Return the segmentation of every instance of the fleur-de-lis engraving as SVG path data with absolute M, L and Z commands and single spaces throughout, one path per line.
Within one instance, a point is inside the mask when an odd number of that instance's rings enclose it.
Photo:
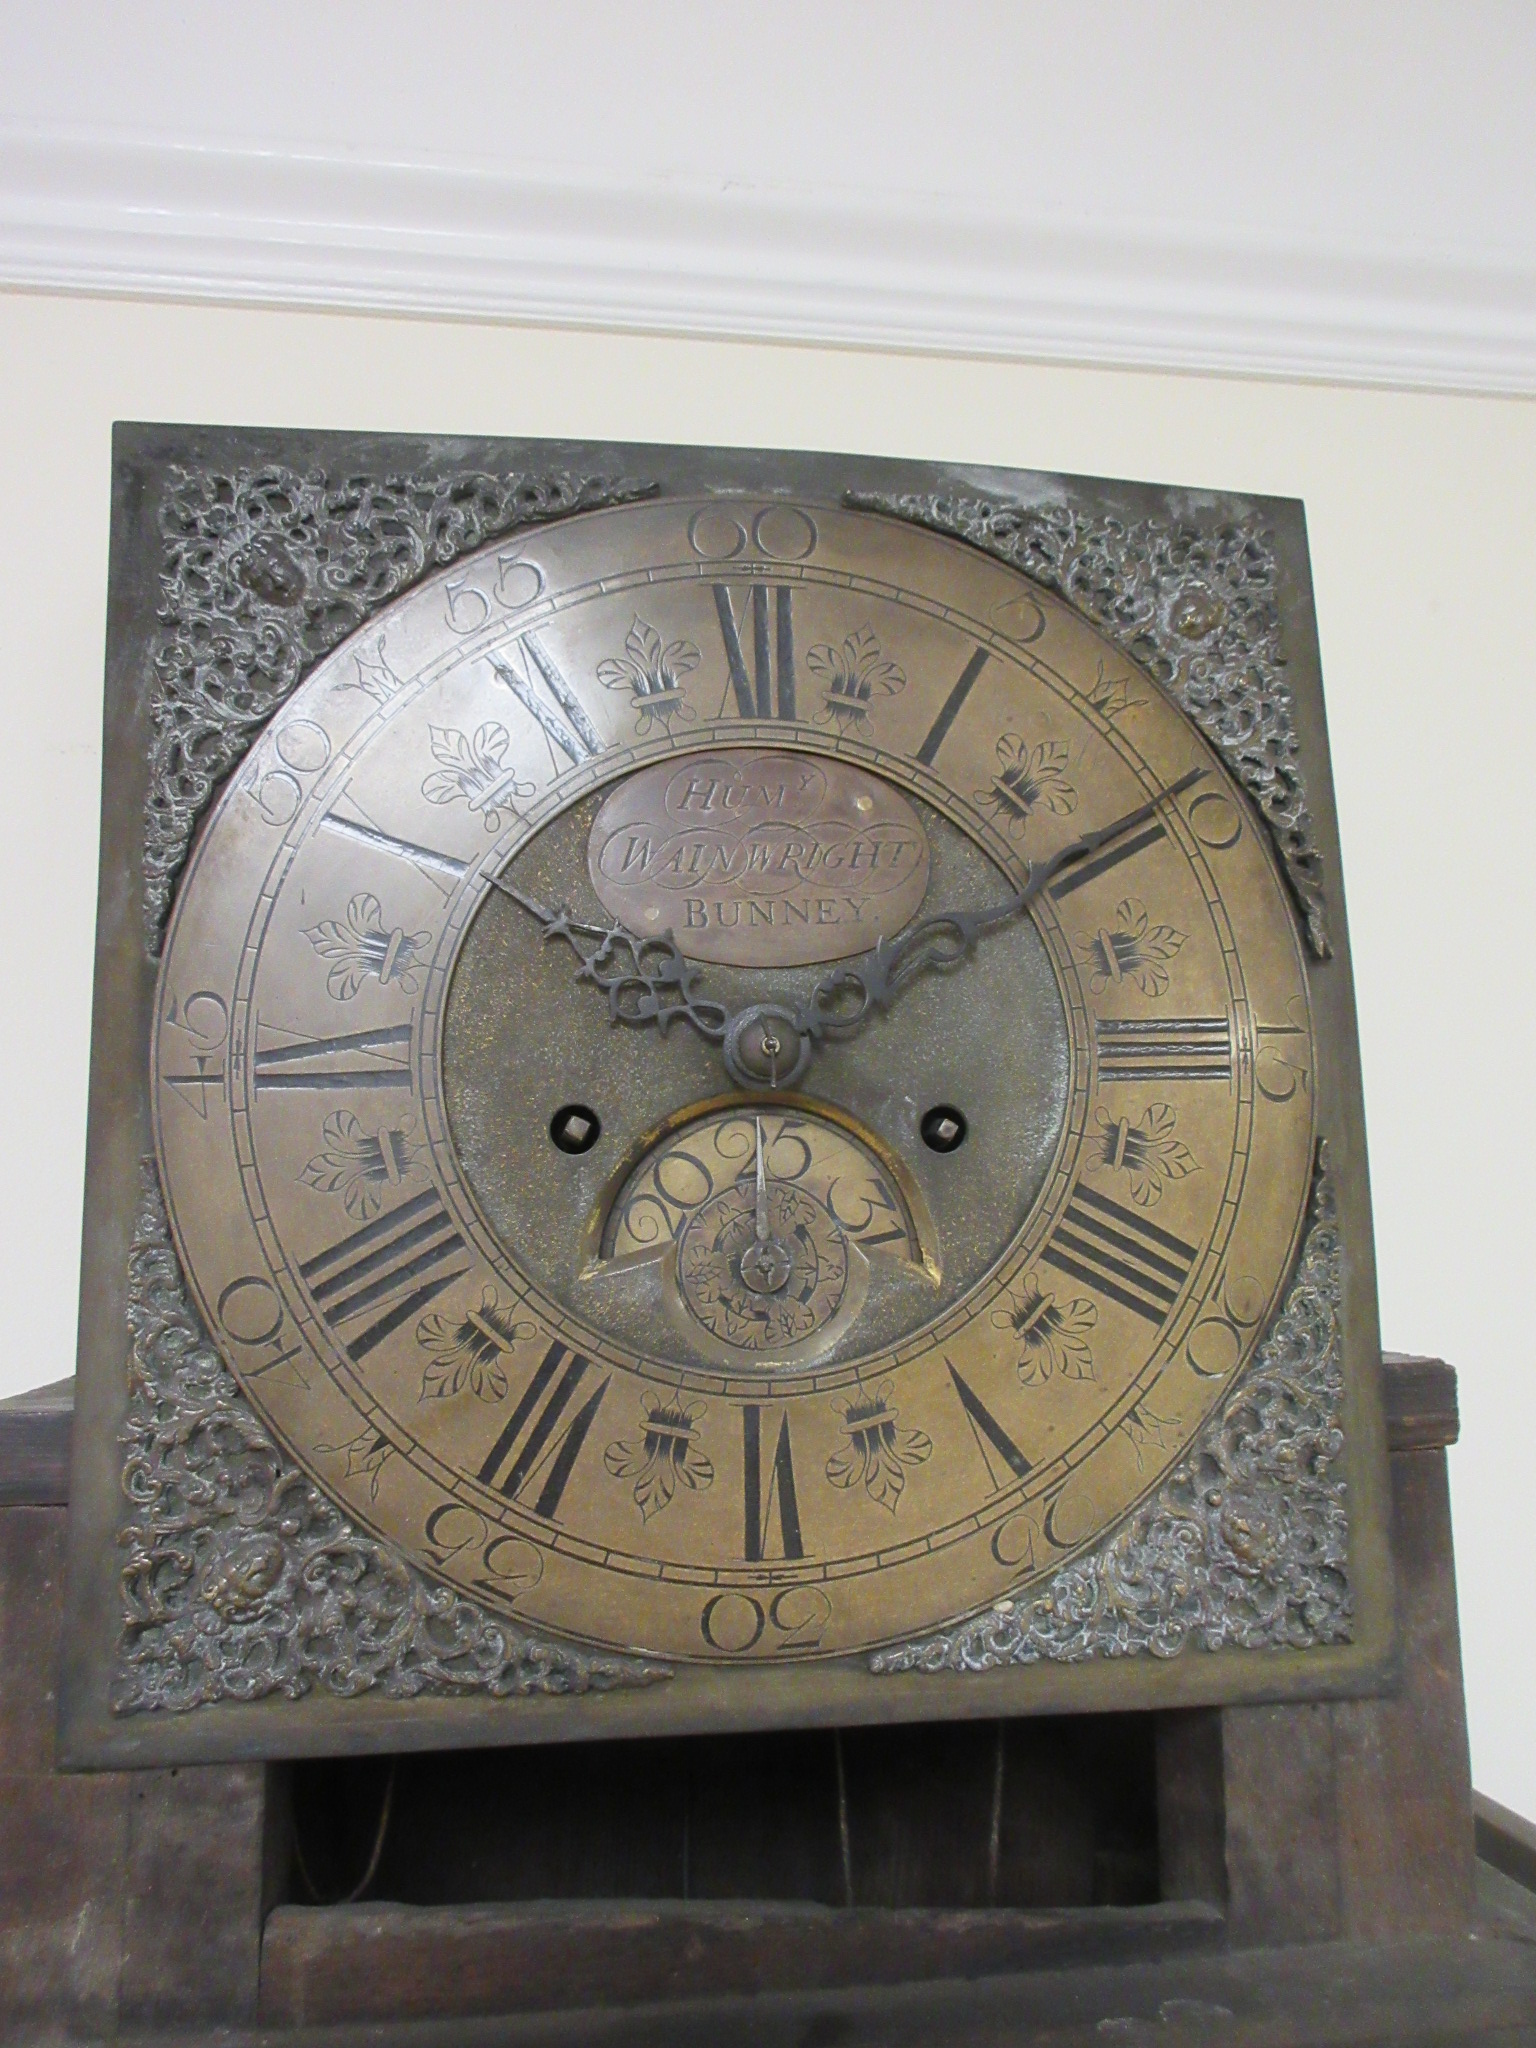
M 1170 982 L 1163 964 L 1178 954 L 1186 935 L 1168 924 L 1151 925 L 1145 905 L 1135 898 L 1125 898 L 1116 907 L 1112 925 L 1092 934 L 1080 933 L 1075 940 L 1081 957 L 1090 968 L 1090 987 L 1096 995 L 1106 988 L 1129 980 L 1148 998 L 1165 994 Z
M 370 1498 L 377 1500 L 383 1468 L 397 1449 L 388 1437 L 370 1427 L 340 1445 L 316 1443 L 316 1452 L 323 1455 L 339 1455 L 345 1458 L 344 1478 L 367 1475 Z
M 688 723 L 696 715 L 681 690 L 682 678 L 693 672 L 702 660 L 698 647 L 687 639 L 678 639 L 664 645 L 658 631 L 636 613 L 626 637 L 624 656 L 607 658 L 597 665 L 597 679 L 608 689 L 628 689 L 638 710 L 637 735 L 643 739 L 655 725 L 668 726 L 675 719 Z
M 1111 724 L 1118 715 L 1144 704 L 1145 699 L 1134 693 L 1129 679 L 1110 678 L 1106 673 L 1105 665 L 1102 660 L 1098 663 L 1096 683 L 1087 693 L 1088 704 Z
M 695 1492 L 705 1490 L 713 1483 L 714 1465 L 698 1445 L 698 1426 L 705 1412 L 704 1404 L 648 1390 L 641 1394 L 642 1421 L 640 1438 L 610 1442 L 604 1453 L 604 1466 L 614 1478 L 633 1480 L 633 1498 L 646 1522 L 671 1502 L 679 1482 Z
M 304 931 L 318 955 L 332 963 L 327 978 L 327 991 L 335 1000 L 351 999 L 368 976 L 376 976 L 382 985 L 395 984 L 406 994 L 414 994 L 417 986 L 416 966 L 432 939 L 429 931 L 406 932 L 403 927 L 388 923 L 378 897 L 361 891 L 350 899 L 344 921 L 326 920 Z
M 1139 1471 L 1145 1469 L 1143 1451 L 1168 1449 L 1176 1443 L 1177 1418 L 1160 1415 L 1143 1399 L 1136 1402 L 1121 1419 L 1118 1425 L 1132 1445 Z
M 1098 1161 L 1105 1169 L 1127 1175 L 1132 1199 L 1141 1207 L 1150 1207 L 1159 1200 L 1165 1185 L 1198 1170 L 1198 1163 L 1187 1147 L 1173 1135 L 1177 1116 L 1169 1104 L 1153 1103 L 1135 1121 L 1128 1117 L 1113 1118 L 1102 1106 L 1095 1114 L 1100 1133 L 1097 1143 Z
M 513 800 L 531 795 L 535 785 L 518 779 L 514 769 L 503 766 L 510 741 L 508 730 L 496 721 L 482 723 L 471 736 L 458 729 L 429 726 L 431 752 L 441 768 L 429 774 L 422 783 L 422 794 L 428 802 L 441 805 L 464 801 L 472 812 L 482 816 L 487 832 L 497 832 L 505 819 L 517 816 Z
M 807 655 L 807 666 L 825 687 L 823 709 L 817 714 L 818 722 L 836 724 L 846 731 L 863 723 L 875 696 L 893 697 L 905 687 L 907 678 L 902 668 L 883 655 L 877 635 L 867 624 L 845 638 L 839 648 L 827 643 L 811 647 Z
M 1097 1324 L 1097 1309 L 1092 1301 L 1081 1296 L 1062 1301 L 1044 1285 L 1035 1271 L 1029 1271 L 1007 1291 L 1006 1300 L 990 1313 L 993 1327 L 1009 1332 L 1019 1347 L 1017 1370 L 1022 1385 L 1042 1384 L 1055 1376 L 1077 1380 L 1096 1380 L 1089 1336 Z
M 380 635 L 373 652 L 361 651 L 355 654 L 356 676 L 344 686 L 361 690 L 380 706 L 387 705 L 404 686 L 404 680 L 395 674 L 386 659 L 384 635 Z
M 893 1383 L 886 1379 L 872 1393 L 863 1387 L 851 1395 L 837 1397 L 831 1402 L 849 1442 L 827 1460 L 826 1477 L 834 1487 L 847 1490 L 861 1483 L 871 1501 L 894 1515 L 905 1486 L 905 1470 L 924 1463 L 932 1454 L 932 1441 L 924 1431 L 899 1427 L 899 1411 L 893 1404 Z
M 400 1184 L 418 1163 L 423 1149 L 411 1139 L 412 1123 L 369 1133 L 350 1110 L 337 1110 L 326 1117 L 322 1127 L 323 1150 L 311 1158 L 299 1176 L 300 1183 L 324 1193 L 341 1193 L 348 1214 L 363 1221 L 377 1213 L 385 1191 Z
M 513 1306 L 502 1302 L 494 1286 L 484 1287 L 478 1307 L 456 1314 L 437 1313 L 424 1318 L 417 1326 L 417 1341 L 428 1354 L 418 1400 L 450 1398 L 467 1387 L 479 1400 L 501 1400 L 507 1395 L 508 1383 L 504 1362 L 517 1344 L 536 1335 L 534 1323 L 516 1317 Z
M 1034 810 L 1041 809 L 1059 817 L 1075 811 L 1079 794 L 1067 774 L 1069 751 L 1064 741 L 1045 740 L 1032 747 L 1018 734 L 1004 733 L 997 742 L 995 750 L 1000 769 L 987 790 L 975 792 L 975 801 L 1003 823 L 1011 835 L 1021 832 Z

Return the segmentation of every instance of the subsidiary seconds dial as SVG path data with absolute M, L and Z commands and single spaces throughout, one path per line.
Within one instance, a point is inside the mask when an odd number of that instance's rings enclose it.
M 1183 712 L 1066 604 L 967 545 L 845 508 L 713 497 L 650 503 L 563 520 L 425 580 L 320 663 L 256 743 L 213 814 L 181 881 L 161 974 L 152 1058 L 158 1162 L 179 1251 L 208 1329 L 254 1404 L 320 1488 L 424 1571 L 507 1615 L 589 1644 L 727 1664 L 864 1653 L 1010 1596 L 1102 1540 L 1181 1456 L 1252 1357 L 1288 1279 L 1306 1208 L 1315 1140 L 1312 1014 L 1295 919 L 1260 820 Z

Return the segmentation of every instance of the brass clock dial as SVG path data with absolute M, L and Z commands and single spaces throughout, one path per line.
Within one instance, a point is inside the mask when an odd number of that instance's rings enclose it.
M 419 585 L 318 666 L 255 745 L 206 827 L 181 884 L 162 967 L 152 1058 L 156 1140 L 170 1219 L 204 1318 L 253 1404 L 324 1491 L 429 1573 L 530 1624 L 596 1645 L 729 1664 L 843 1655 L 914 1635 L 1020 1589 L 1101 1540 L 1184 1452 L 1252 1355 L 1292 1270 L 1314 1153 L 1313 1024 L 1295 917 L 1258 818 L 1185 716 L 1069 607 L 965 545 L 846 508 L 717 497 L 593 512 L 486 551 Z

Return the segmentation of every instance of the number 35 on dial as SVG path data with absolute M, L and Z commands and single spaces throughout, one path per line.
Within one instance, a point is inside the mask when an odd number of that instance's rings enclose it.
M 592 513 L 544 527 L 423 581 L 320 663 L 269 726 L 224 794 L 181 879 L 161 974 L 152 1054 L 157 1157 L 178 1250 L 208 1329 L 249 1398 L 320 1488 L 424 1572 L 526 1625 L 614 1650 L 737 1666 L 866 1654 L 1022 1593 L 1104 1539 L 1184 1455 L 1262 1341 L 1289 1279 L 1307 1212 L 1316 1136 L 1313 1021 L 1296 917 L 1257 814 L 1185 714 L 1067 605 L 981 552 L 890 519 L 811 503 L 701 497 Z M 860 1009 L 876 961 L 921 920 L 1006 905 L 1061 848 L 1141 813 L 967 943 L 923 951 Z

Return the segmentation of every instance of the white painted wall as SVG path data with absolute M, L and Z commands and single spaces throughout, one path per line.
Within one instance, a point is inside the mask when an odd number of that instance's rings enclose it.
M 500 327 L 0 295 L 0 870 L 8 878 L 0 946 L 0 1158 L 0 1299 L 6 1306 L 0 1394 L 72 1371 L 94 905 L 110 426 L 114 417 L 769 444 L 990 462 L 1299 495 L 1308 506 L 1359 990 L 1386 1342 L 1444 1354 L 1460 1368 L 1465 1432 L 1452 1466 L 1475 1767 L 1480 1787 L 1523 1812 L 1536 1814 L 1535 1637 L 1523 1618 L 1536 1557 L 1530 1467 L 1536 1436 L 1536 1366 L 1527 1288 L 1536 1240 L 1532 1075 L 1536 1066 L 1536 682 L 1530 615 L 1536 545 L 1536 403 Z
M 756 10 L 684 0 L 134 0 L 15 0 L 0 12 L 0 282 L 57 288 L 484 315 L 703 334 L 728 334 L 1536 392 L 1536 9 L 1524 0 L 783 0 Z

